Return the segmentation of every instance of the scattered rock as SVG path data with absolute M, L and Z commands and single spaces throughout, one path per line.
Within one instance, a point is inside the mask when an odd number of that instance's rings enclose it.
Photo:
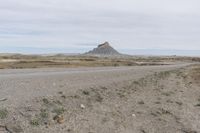
M 134 114 L 132 114 L 132 117 L 136 117 L 136 115 Z
M 82 104 L 79 106 L 83 109 L 85 109 L 85 105 Z
M 141 129 L 141 132 L 144 133 L 148 133 L 143 129 Z
M 63 92 L 61 91 L 59 91 L 58 94 L 63 94 Z
M 176 104 L 180 105 L 180 106 L 184 104 L 182 102 L 178 102 L 177 100 Z
M 57 123 L 62 124 L 65 122 L 64 117 L 63 115 L 56 115 L 54 118 L 55 121 L 57 121 Z
M 59 124 L 63 124 L 65 122 L 64 117 L 60 117 L 57 121 Z
M 137 103 L 139 104 L 145 104 L 143 100 L 142 100 Z

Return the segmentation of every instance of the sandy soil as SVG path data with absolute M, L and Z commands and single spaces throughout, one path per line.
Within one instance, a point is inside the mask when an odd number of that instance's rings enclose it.
M 200 67 L 189 64 L 177 64 L 179 65 L 155 66 L 116 67 L 86 68 L 74 68 L 66 69 L 62 68 L 34 69 L 9 70 L 9 69 L 0 70 L 0 133 L 14 132 L 37 133 L 55 133 L 53 132 L 65 133 L 69 132 L 74 133 L 151 133 L 195 133 L 200 132 L 200 93 L 198 79 L 193 80 L 188 74 L 195 67 Z

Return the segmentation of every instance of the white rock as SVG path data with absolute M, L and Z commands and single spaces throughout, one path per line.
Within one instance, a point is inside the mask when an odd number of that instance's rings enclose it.
M 132 117 L 136 117 L 136 115 L 134 114 L 132 114 Z
M 79 106 L 83 109 L 85 109 L 85 105 L 82 104 Z

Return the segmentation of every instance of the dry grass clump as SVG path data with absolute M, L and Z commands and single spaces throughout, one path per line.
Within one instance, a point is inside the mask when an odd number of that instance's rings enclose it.
M 200 85 L 200 65 L 196 65 L 190 72 L 189 74 L 193 81 L 194 82 Z
M 35 118 L 30 121 L 30 125 L 35 126 L 39 126 L 40 125 L 40 121 L 39 118 Z
M 8 116 L 8 112 L 7 109 L 0 109 L 0 119 L 4 119 Z

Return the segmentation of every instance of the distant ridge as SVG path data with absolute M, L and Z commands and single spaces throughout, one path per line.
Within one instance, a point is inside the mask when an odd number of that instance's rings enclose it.
M 90 55 L 105 56 L 117 56 L 121 55 L 119 52 L 112 47 L 110 46 L 109 42 L 105 42 L 105 43 L 98 45 L 98 47 L 93 49 L 93 50 L 90 51 L 85 54 Z

